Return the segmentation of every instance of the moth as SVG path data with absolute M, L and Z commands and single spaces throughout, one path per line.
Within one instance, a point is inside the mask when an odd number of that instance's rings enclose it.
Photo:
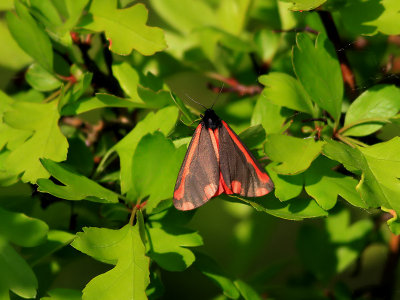
M 271 179 L 237 135 L 226 122 L 220 119 L 212 108 L 206 110 L 193 135 L 177 179 L 174 191 L 174 205 L 177 209 L 186 211 L 194 209 L 204 204 L 210 199 L 223 193 L 228 194 L 237 194 L 247 197 L 257 197 L 265 195 L 274 189 L 274 185 Z

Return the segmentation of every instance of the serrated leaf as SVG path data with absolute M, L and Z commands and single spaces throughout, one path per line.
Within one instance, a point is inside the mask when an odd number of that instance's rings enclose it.
M 286 107 L 290 109 L 307 113 L 311 115 L 315 115 L 313 105 L 309 97 L 301 85 L 300 82 L 291 76 L 284 73 L 272 72 L 267 75 L 263 75 L 259 77 L 259 82 L 265 86 L 262 93 L 262 97 L 266 97 L 267 101 L 271 101 L 273 104 Z
M 41 65 L 35 63 L 31 65 L 25 75 L 25 78 L 28 83 L 35 89 L 39 91 L 51 91 L 61 86 L 61 82 L 55 77 L 50 73 L 44 69 Z
M 305 189 L 307 193 L 317 201 L 317 202 L 323 209 L 328 210 L 334 207 L 337 201 L 337 197 L 340 196 L 353 205 L 362 208 L 368 208 L 365 202 L 364 203 L 356 189 L 357 181 L 353 178 L 333 171 L 332 168 L 338 164 L 333 161 L 329 160 L 321 156 L 313 162 L 309 169 L 304 173 Z
M 196 253 L 195 267 L 206 276 L 209 278 L 217 285 L 222 289 L 223 294 L 227 297 L 231 299 L 237 299 L 240 295 L 237 289 L 232 281 L 221 269 L 218 265 L 213 259 L 206 255 L 201 253 Z
M 68 200 L 86 200 L 104 203 L 118 203 L 118 195 L 112 191 L 105 188 L 86 177 L 77 173 L 65 165 L 60 164 L 48 159 L 41 159 L 42 164 L 50 174 L 65 185 L 58 185 L 48 179 L 39 179 L 37 183 L 39 187 L 39 191 L 49 193 L 57 197 Z
M 20 47 L 47 71 L 51 72 L 53 68 L 53 53 L 50 39 L 43 29 L 39 27 L 39 26 L 29 12 L 27 8 L 20 0 L 16 0 L 14 3 L 17 14 L 15 14 L 8 12 L 6 16 L 9 29 L 12 35 Z
M 320 154 L 324 143 L 320 141 L 315 142 L 313 139 L 303 139 L 284 135 L 272 134 L 267 136 L 264 149 L 266 153 L 272 161 L 278 162 L 282 163 L 273 169 L 279 174 L 292 175 L 300 173 L 306 170 L 314 159 Z
M 398 214 L 400 211 L 400 203 L 396 200 L 400 198 L 400 183 L 398 178 L 400 178 L 400 161 L 398 153 L 400 153 L 400 138 L 396 137 L 389 141 L 362 148 L 352 148 L 346 145 L 336 142 L 331 141 L 324 146 L 323 150 L 324 154 L 330 158 L 341 162 L 349 171 L 354 172 L 358 170 L 362 172 L 360 181 L 357 186 L 357 190 L 366 204 L 371 207 L 377 207 L 382 206 L 394 209 Z
M 330 113 L 336 121 L 339 117 L 341 112 L 341 108 L 343 93 L 343 80 L 340 65 L 336 55 L 335 49 L 325 34 L 320 33 L 317 38 L 314 44 L 309 36 L 304 33 L 297 34 L 297 46 L 293 48 L 293 66 L 296 74 L 301 84 L 307 93 L 316 104 Z
M 171 140 L 165 138 L 161 132 L 156 132 L 151 135 L 149 134 L 143 137 L 138 144 L 135 153 L 133 157 L 132 170 L 133 189 L 130 193 L 131 199 L 143 199 L 148 196 L 146 207 L 146 211 L 151 212 L 157 206 L 160 201 L 172 198 L 177 175 L 186 152 L 186 147 L 175 148 Z
M 73 247 L 82 252 L 91 256 L 96 259 L 106 263 L 116 265 L 113 269 L 96 277 L 89 282 L 83 291 L 83 299 L 92 300 L 135 299 L 136 300 L 147 299 L 145 291 L 149 281 L 149 258 L 145 256 L 145 248 L 139 234 L 139 226 L 127 225 L 118 230 L 102 228 L 84 228 L 82 233 L 78 233 L 76 238 L 72 244 Z
M 129 55 L 133 48 L 144 55 L 152 55 L 156 52 L 161 51 L 166 48 L 166 44 L 163 31 L 159 28 L 155 27 L 151 27 L 146 25 L 148 14 L 146 7 L 142 4 L 137 4 L 125 9 L 117 9 L 117 0 L 93 0 L 90 7 L 88 16 L 84 17 L 80 24 L 84 28 L 95 31 L 104 31 L 106 36 L 110 41 L 110 50 L 120 55 Z
M 41 300 L 81 300 L 82 298 L 82 292 L 78 290 L 68 289 L 58 288 L 56 289 L 52 289 L 46 293 L 50 296 L 41 298 Z
M 363 136 L 368 135 L 378 130 L 383 126 L 383 122 L 373 122 L 372 120 L 377 118 L 380 119 L 387 119 L 396 115 L 400 109 L 400 89 L 393 85 L 376 85 L 361 94 L 350 106 L 346 114 L 344 126 L 348 126 L 357 122 L 367 121 L 371 118 L 371 123 L 363 123 L 350 128 L 343 133 L 344 135 L 357 136 Z
M 175 125 L 178 115 L 178 109 L 175 107 L 167 107 L 160 110 L 156 113 L 149 113 L 144 120 L 140 121 L 133 130 L 129 133 L 111 149 L 116 151 L 120 157 L 121 171 L 121 190 L 123 194 L 129 191 L 133 187 L 132 172 L 132 161 L 137 145 L 143 136 L 158 130 L 164 134 L 168 134 Z
M 40 103 L 16 102 L 12 104 L 12 109 L 8 110 L 4 115 L 4 122 L 13 128 L 32 132 L 32 136 L 26 140 L 9 154 L 3 166 L 11 173 L 17 175 L 22 174 L 21 181 L 35 183 L 38 178 L 45 178 L 49 176 L 48 172 L 44 169 L 39 160 L 41 158 L 47 158 L 56 161 L 61 161 L 66 159 L 68 146 L 67 140 L 58 127 L 58 121 L 60 116 L 58 112 L 56 103 Z
M 147 228 L 149 236 L 150 248 L 148 255 L 161 267 L 169 271 L 182 271 L 189 267 L 195 260 L 195 256 L 192 251 L 185 247 L 195 247 L 203 245 L 202 237 L 196 232 L 188 229 L 167 226 L 157 227 Z

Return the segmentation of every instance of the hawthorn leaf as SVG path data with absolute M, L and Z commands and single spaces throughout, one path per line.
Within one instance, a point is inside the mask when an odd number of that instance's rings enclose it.
M 45 241 L 46 236 L 49 229 L 46 223 L 38 219 L 33 219 L 21 213 L 11 212 L 0 208 L 0 236 L 9 241 L 20 246 L 25 247 L 31 247 L 36 246 L 41 243 Z
M 217 11 L 217 17 L 219 28 L 220 28 L 234 35 L 240 35 L 245 27 L 251 5 L 251 0 L 223 0 L 219 1 L 219 5 Z
M 48 179 L 39 179 L 37 183 L 39 187 L 39 191 L 48 193 L 60 198 L 68 200 L 87 200 L 95 202 L 108 203 L 118 203 L 118 195 L 112 191 L 103 187 L 96 182 L 84 176 L 77 173 L 66 165 L 60 164 L 48 159 L 41 159 L 42 164 L 49 173 L 52 176 L 65 185 L 59 185 Z
M 9 290 L 15 294 L 23 298 L 35 298 L 38 286 L 38 282 L 34 273 L 31 268 L 27 263 L 14 249 L 3 236 L 0 236 L 0 253 L 2 254 L 0 257 L 0 294 L 4 297 L 1 299 L 9 299 Z
M 249 127 L 240 133 L 239 136 L 242 142 L 250 149 L 256 148 L 257 147 L 261 145 L 265 140 L 266 136 L 265 131 L 262 125 L 257 125 Z
M 23 182 L 28 182 L 35 183 L 38 178 L 45 178 L 49 176 L 48 172 L 44 169 L 39 160 L 41 158 L 47 158 L 56 161 L 61 161 L 66 159 L 67 155 L 68 144 L 67 140 L 58 127 L 58 121 L 60 116 L 58 112 L 56 103 L 41 103 L 21 102 L 19 101 L 12 104 L 12 109 L 8 110 L 4 115 L 4 122 L 8 125 L 13 128 L 32 132 L 32 135 L 9 154 L 4 163 L 4 167 L 11 173 L 17 175 L 22 174 L 21 178 Z
M 381 32 L 387 35 L 396 35 L 400 33 L 399 25 L 400 7 L 400 3 L 396 0 L 369 1 L 355 0 L 347 3 L 339 9 L 343 23 L 347 30 L 357 35 L 361 34 L 366 35 L 374 35 Z M 363 11 L 362 14 L 355 13 L 359 11 Z
M 216 15 L 211 7 L 206 2 L 194 1 L 189 2 L 177 0 L 150 0 L 151 5 L 157 13 L 159 15 L 170 25 L 179 32 L 187 34 L 199 27 L 216 25 L 217 21 Z
M 155 27 L 151 27 L 146 25 L 148 14 L 146 7 L 142 4 L 136 4 L 128 8 L 122 9 L 117 9 L 117 0 L 93 0 L 90 5 L 89 14 L 82 19 L 79 25 L 87 29 L 99 32 L 104 31 L 107 38 L 110 42 L 110 50 L 115 53 L 121 55 L 129 55 L 134 49 L 144 55 L 152 55 L 156 52 L 164 50 L 167 46 L 164 38 L 164 34 L 162 29 Z
M 21 48 L 46 70 L 51 72 L 53 68 L 53 52 L 51 42 L 49 37 L 43 29 L 39 26 L 31 15 L 28 9 L 20 0 L 16 0 L 14 3 L 16 11 L 16 14 L 8 11 L 6 16 L 9 29 L 15 40 Z
M 303 189 L 304 177 L 302 174 L 292 175 L 284 175 L 276 173 L 275 168 L 280 164 L 276 162 L 271 162 L 273 163 L 268 164 L 266 168 L 269 176 L 270 176 L 275 187 L 274 192 L 276 197 L 281 201 L 286 201 L 292 199 L 296 197 L 301 193 Z
M 398 154 L 400 151 L 400 138 L 396 137 L 386 142 L 376 144 L 372 146 L 361 148 L 352 148 L 338 142 L 330 141 L 323 147 L 323 153 L 330 158 L 338 161 L 343 164 L 345 168 L 352 172 L 361 171 L 361 179 L 356 188 L 364 202 L 370 207 L 378 207 L 382 206 L 394 209 L 398 214 L 400 211 L 400 204 L 397 200 L 400 196 L 400 183 L 398 178 L 400 178 L 400 159 Z
M 371 219 L 363 219 L 351 224 L 350 221 L 350 210 L 341 209 L 337 214 L 332 214 L 325 220 L 331 243 L 337 246 L 336 253 L 337 260 L 336 267 L 336 272 L 343 272 L 350 264 L 356 260 L 367 243 L 367 236 L 372 232 L 374 225 Z
M 293 66 L 296 74 L 302 86 L 313 101 L 321 108 L 325 109 L 336 121 L 339 117 L 341 112 L 341 108 L 343 93 L 343 80 L 340 65 L 336 55 L 335 49 L 325 34 L 321 33 L 318 36 L 314 44 L 310 37 L 304 33 L 299 33 L 296 38 L 297 46 L 293 48 Z
M 234 196 L 225 196 L 227 195 L 218 196 L 231 202 L 235 198 L 250 205 L 258 211 L 265 212 L 274 216 L 285 219 L 292 220 L 302 220 L 306 218 L 311 218 L 325 216 L 329 214 L 319 206 L 314 199 L 298 198 L 283 202 L 279 201 L 271 192 L 265 196 L 254 198 L 246 198 Z
M 309 97 L 303 88 L 298 80 L 287 74 L 283 73 L 276 72 L 272 72 L 267 75 L 263 75 L 259 77 L 259 82 L 265 86 L 261 95 L 261 97 L 265 97 L 267 101 L 271 101 L 273 104 L 286 107 L 290 109 L 307 113 L 313 116 L 315 115 L 313 105 Z
M 40 65 L 36 63 L 33 63 L 28 69 L 28 70 L 25 75 L 25 78 L 29 85 L 30 85 L 35 89 L 39 91 L 51 91 L 61 86 L 61 81 L 59 80 Z
M 71 245 L 78 250 L 100 261 L 110 264 L 115 265 L 113 269 L 96 277 L 89 282 L 83 291 L 83 299 L 88 300 L 136 299 L 135 300 L 147 299 L 146 292 L 146 288 L 150 282 L 149 277 L 149 258 L 145 256 L 145 247 L 141 239 L 139 231 L 139 225 L 132 226 L 127 225 L 118 230 L 102 228 L 88 227 L 83 228 L 83 232 L 78 233 L 77 236 Z
M 396 115 L 400 109 L 400 89 L 393 85 L 376 85 L 361 94 L 350 106 L 346 114 L 344 126 L 348 126 L 357 122 L 368 121 L 368 119 L 372 119 L 376 118 L 389 120 L 388 119 Z M 363 123 L 350 128 L 343 133 L 344 135 L 357 136 L 363 136 L 368 135 L 380 129 L 383 125 L 383 121 L 372 121 L 369 123 Z
M 260 300 L 262 299 L 260 295 L 249 285 L 243 281 L 241 280 L 235 280 L 234 283 L 242 296 L 245 300 Z
M 328 0 L 281 0 L 279 1 L 292 3 L 292 5 L 290 8 L 291 10 L 296 11 L 305 11 L 312 10 L 320 6 L 326 2 Z
M 206 255 L 201 253 L 196 252 L 196 260 L 194 264 L 195 267 L 217 285 L 221 288 L 225 296 L 231 299 L 238 299 L 240 295 L 238 290 L 232 280 L 223 272 L 219 266 L 213 259 Z
M 179 111 L 176 107 L 171 106 L 162 109 L 155 113 L 151 112 L 141 121 L 137 124 L 133 130 L 129 133 L 112 148 L 111 151 L 116 151 L 120 157 L 121 173 L 121 192 L 124 194 L 133 188 L 132 171 L 133 157 L 137 146 L 142 137 L 149 133 L 159 131 L 166 135 L 173 129 L 177 120 Z
M 50 296 L 41 298 L 41 300 L 82 300 L 82 292 L 78 290 L 60 288 L 56 288 L 49 291 L 46 293 Z
M 271 101 L 267 101 L 264 96 L 260 96 L 257 101 L 255 106 L 253 112 L 251 119 L 251 124 L 252 126 L 256 125 L 261 124 L 265 130 L 265 132 L 269 134 L 276 133 L 282 133 L 286 119 L 288 115 L 289 110 L 286 109 L 278 105 L 273 104 Z
M 189 267 L 195 260 L 195 256 L 193 252 L 185 247 L 195 247 L 203 245 L 202 237 L 196 232 L 188 229 L 168 226 L 147 227 L 150 246 L 148 254 L 159 266 L 168 271 L 182 271 Z
M 43 259 L 49 256 L 53 253 L 70 244 L 74 240 L 75 235 L 65 231 L 57 230 L 49 230 L 47 236 L 47 241 L 35 247 L 24 250 L 24 254 L 27 254 L 27 261 L 31 266 L 35 265 Z
M 172 198 L 177 175 L 179 172 L 180 166 L 184 158 L 187 148 L 183 146 L 176 148 L 171 140 L 165 138 L 161 132 L 154 132 L 154 134 L 149 134 L 143 137 L 138 144 L 133 158 L 132 167 L 133 190 L 129 193 L 132 199 L 143 199 L 148 196 L 146 207 L 146 211 L 150 212 L 157 206 L 160 201 Z
M 328 210 L 335 206 L 339 195 L 348 202 L 355 206 L 363 208 L 369 208 L 361 198 L 356 189 L 357 181 L 353 178 L 333 171 L 332 168 L 338 164 L 321 156 L 311 164 L 311 166 L 304 174 L 305 189 L 307 193 L 317 201 L 317 202 L 323 209 Z
M 293 175 L 303 172 L 308 168 L 314 159 L 318 157 L 322 149 L 324 142 L 318 141 L 316 142 L 312 139 L 303 139 L 285 135 L 273 134 L 267 136 L 264 148 L 265 151 L 272 161 L 282 163 L 273 168 L 278 174 Z

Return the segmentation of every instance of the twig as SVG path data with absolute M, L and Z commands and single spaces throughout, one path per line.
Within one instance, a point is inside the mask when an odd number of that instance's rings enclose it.
M 209 87 L 213 92 L 218 93 L 220 92 L 223 93 L 229 92 L 238 94 L 239 96 L 243 96 L 247 95 L 249 96 L 256 95 L 261 93 L 263 89 L 261 86 L 257 85 L 244 85 L 238 82 L 236 79 L 232 78 L 227 78 L 219 74 L 215 73 L 206 73 L 207 76 L 213 79 L 219 80 L 220 81 L 228 85 L 227 87 L 222 88 L 209 84 Z

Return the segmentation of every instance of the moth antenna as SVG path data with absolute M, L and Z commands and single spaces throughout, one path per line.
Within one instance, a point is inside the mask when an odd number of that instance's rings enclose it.
M 195 103 L 200 105 L 201 106 L 205 109 L 207 110 L 207 107 L 206 107 L 202 104 L 196 101 L 186 93 L 185 94 L 189 99 Z
M 222 84 L 217 96 L 212 105 L 211 108 L 211 110 L 217 101 L 224 87 L 224 84 L 226 83 L 222 82 Z

